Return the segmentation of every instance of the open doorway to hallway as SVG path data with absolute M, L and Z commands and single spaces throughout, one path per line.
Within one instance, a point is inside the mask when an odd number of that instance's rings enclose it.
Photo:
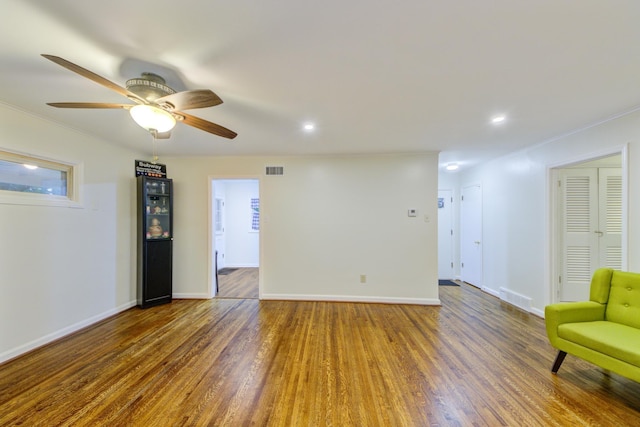
M 453 190 L 449 189 L 438 189 L 438 276 L 439 280 L 451 280 L 455 278 L 454 267 L 454 253 L 453 210 L 452 206 L 453 202 Z
M 258 283 L 259 269 L 252 267 L 230 268 L 227 267 L 218 271 L 218 292 L 217 297 L 220 298 L 259 299 Z
M 259 179 L 224 179 L 212 179 L 211 193 L 212 207 L 212 215 L 210 228 L 212 232 L 212 282 L 213 295 L 222 298 L 259 298 L 259 270 L 260 210 Z

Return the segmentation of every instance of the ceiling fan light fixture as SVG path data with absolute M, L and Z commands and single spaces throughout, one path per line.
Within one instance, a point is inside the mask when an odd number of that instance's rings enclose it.
M 147 131 L 155 130 L 159 133 L 167 132 L 173 129 L 176 123 L 176 119 L 168 112 L 160 108 L 149 105 L 136 105 L 129 110 L 130 114 L 136 123 Z

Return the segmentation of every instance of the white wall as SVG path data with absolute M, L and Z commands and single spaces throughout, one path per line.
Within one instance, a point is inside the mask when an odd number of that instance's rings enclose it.
M 133 174 L 135 154 L 107 143 L 0 104 L 0 146 L 5 149 L 26 152 L 59 160 L 84 163 L 83 208 L 75 208 L 0 204 L 0 361 L 6 360 L 131 306 L 135 304 L 135 188 Z
M 428 303 L 438 305 L 437 265 L 437 153 L 407 155 L 348 156 L 326 157 L 283 157 L 279 158 L 249 157 L 171 158 L 166 160 L 175 180 L 174 292 L 183 294 L 206 296 L 211 291 L 208 270 L 209 240 L 205 231 L 209 225 L 208 184 L 212 178 L 259 178 L 261 199 L 260 274 L 262 298 L 280 298 Z M 285 176 L 263 176 L 266 165 L 285 167 Z M 418 209 L 419 217 L 410 219 L 407 215 L 407 209 Z M 360 284 L 360 275 L 367 275 L 367 283 Z
M 460 186 L 473 182 L 481 182 L 483 194 L 483 258 L 484 286 L 496 295 L 501 287 L 532 298 L 533 312 L 542 315 L 544 308 L 550 301 L 550 234 L 548 228 L 550 211 L 548 182 L 547 178 L 549 167 L 603 155 L 621 148 L 628 143 L 628 201 L 628 250 L 629 270 L 640 271 L 640 227 L 634 219 L 640 212 L 640 157 L 636 154 L 640 149 L 640 113 L 636 112 L 558 139 L 486 163 L 460 174 Z
M 251 198 L 259 198 L 259 185 L 258 180 L 224 180 L 226 197 L 225 202 L 226 226 L 225 232 L 226 248 L 226 267 L 259 267 L 259 232 L 251 230 L 252 223 Z

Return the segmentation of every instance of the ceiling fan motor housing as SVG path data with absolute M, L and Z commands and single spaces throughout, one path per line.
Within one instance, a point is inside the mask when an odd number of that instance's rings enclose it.
M 169 87 L 161 76 L 152 73 L 144 72 L 141 77 L 131 79 L 126 81 L 126 89 L 149 101 L 152 102 L 159 98 L 176 93 L 176 91 Z

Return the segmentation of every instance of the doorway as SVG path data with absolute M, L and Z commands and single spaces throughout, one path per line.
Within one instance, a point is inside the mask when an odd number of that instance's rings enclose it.
M 616 154 L 559 167 L 552 170 L 553 189 L 552 193 L 552 236 L 554 251 L 552 262 L 552 302 L 561 301 L 584 301 L 589 299 L 590 282 L 594 271 L 602 266 L 620 270 L 626 268 L 626 256 L 623 243 L 625 241 L 626 195 L 624 191 L 622 154 Z
M 454 279 L 454 257 L 453 222 L 453 212 L 452 205 L 453 201 L 452 190 L 438 190 L 438 278 L 444 280 L 450 280 Z
M 260 191 L 258 179 L 226 179 L 212 179 L 211 186 L 212 215 L 210 228 L 212 233 L 212 295 L 221 298 L 259 298 L 260 226 Z
M 472 184 L 462 188 L 461 193 L 460 218 L 460 250 L 461 262 L 460 266 L 461 280 L 472 285 L 482 289 L 483 285 L 482 255 L 483 251 L 482 238 L 482 189 L 480 184 Z

